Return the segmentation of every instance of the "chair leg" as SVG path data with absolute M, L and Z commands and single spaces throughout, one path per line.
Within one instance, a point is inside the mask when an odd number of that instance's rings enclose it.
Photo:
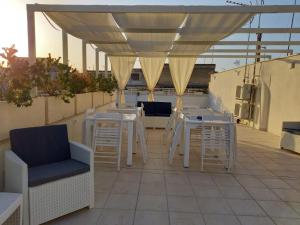
M 118 148 L 118 152 L 117 165 L 117 170 L 120 171 L 120 167 L 121 157 L 121 144 Z

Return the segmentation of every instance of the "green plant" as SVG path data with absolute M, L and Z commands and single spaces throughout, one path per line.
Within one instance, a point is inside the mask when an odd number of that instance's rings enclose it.
M 101 91 L 106 92 L 110 94 L 112 94 L 114 90 L 116 90 L 118 86 L 117 83 L 116 79 L 114 77 L 110 77 L 104 78 L 106 77 L 100 77 L 99 79 L 98 77 L 99 89 Z
M 53 96 L 61 98 L 64 102 L 69 103 L 70 99 L 74 97 L 74 94 L 71 89 L 70 85 L 70 81 L 74 75 L 77 73 L 76 69 L 64 64 L 60 63 L 59 64 L 60 58 L 52 58 L 50 53 L 47 59 L 38 59 L 35 64 L 30 67 L 31 74 L 36 85 L 41 92 L 49 96 Z
M 13 103 L 19 107 L 25 106 L 26 107 L 32 105 L 33 100 L 30 94 L 33 84 L 30 73 L 29 66 L 28 62 L 20 59 L 15 55 L 17 52 L 14 45 L 10 46 L 12 47 L 2 48 L 4 52 L 0 54 L 1 57 L 7 61 L 7 66 L 5 68 L 3 63 L 1 64 L 0 81 L 1 92 L 0 97 L 5 100 L 9 103 Z

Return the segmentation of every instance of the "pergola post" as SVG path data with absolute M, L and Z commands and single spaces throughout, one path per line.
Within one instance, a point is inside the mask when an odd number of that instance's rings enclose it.
M 35 30 L 35 12 L 30 5 L 27 5 L 27 17 L 28 35 L 28 51 L 29 63 L 32 64 L 36 62 L 36 47 Z
M 98 47 L 95 51 L 95 68 L 96 66 L 95 71 L 95 75 L 98 79 L 99 73 L 99 50 Z
M 84 40 L 82 40 L 82 69 L 83 73 L 86 72 L 87 67 L 87 63 L 86 48 L 86 41 Z
M 63 29 L 62 32 L 62 50 L 63 52 L 62 51 L 63 58 L 62 56 L 63 60 L 63 64 L 66 64 L 67 66 L 68 62 L 68 35 Z
M 106 53 L 105 54 L 105 76 L 107 79 L 108 75 L 108 57 Z

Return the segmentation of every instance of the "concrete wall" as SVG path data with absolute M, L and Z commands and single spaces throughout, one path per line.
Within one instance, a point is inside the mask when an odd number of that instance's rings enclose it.
M 92 107 L 92 102 L 94 102 L 94 106 L 101 110 L 110 105 L 113 99 L 109 94 L 99 92 L 97 93 L 91 93 L 81 94 L 72 99 L 70 103 L 64 103 L 61 99 L 53 97 L 41 97 L 35 98 L 32 106 L 19 108 L 12 104 L 9 104 L 5 102 L 0 102 L 0 192 L 3 188 L 3 181 L 4 169 L 3 154 L 5 150 L 10 148 L 9 137 L 9 132 L 11 129 L 36 126 L 41 126 L 47 124 L 66 123 L 68 127 L 69 138 L 72 140 L 81 141 L 81 131 L 83 118 L 85 110 Z M 106 103 L 104 103 L 103 98 L 104 94 L 106 97 Z
M 266 130 L 277 135 L 281 134 L 282 121 L 300 121 L 300 55 L 296 55 L 288 57 L 276 59 L 259 63 L 256 64 L 255 81 L 257 88 L 255 99 L 254 120 L 253 126 L 258 129 Z M 209 86 L 210 94 L 209 101 L 212 108 L 221 111 L 226 110 L 234 113 L 234 106 L 237 101 L 235 97 L 236 87 L 238 85 L 242 85 L 245 72 L 245 67 L 242 67 L 220 73 L 212 74 Z M 254 73 L 254 64 L 249 65 L 249 70 L 250 80 L 251 80 Z M 294 68 L 291 67 L 294 62 Z

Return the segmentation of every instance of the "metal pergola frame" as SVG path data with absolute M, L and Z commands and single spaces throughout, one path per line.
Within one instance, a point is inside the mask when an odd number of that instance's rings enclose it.
M 255 15 L 255 14 L 270 13 L 300 13 L 300 5 L 275 5 L 241 6 L 190 6 L 146 5 L 58 5 L 36 4 L 27 4 L 28 39 L 28 48 L 29 62 L 32 63 L 36 61 L 36 49 L 35 26 L 35 12 L 71 12 L 94 13 L 172 13 L 199 14 L 203 14 L 207 13 L 211 14 L 216 13 L 249 13 Z M 230 41 L 210 42 L 188 41 L 190 42 L 176 41 L 174 45 L 202 45 L 206 44 L 219 45 L 300 45 L 300 41 L 265 41 L 261 42 L 253 41 Z M 300 33 L 300 28 L 241 28 L 235 33 Z M 63 63 L 68 63 L 68 47 L 67 34 L 64 30 L 62 33 L 63 51 Z M 83 55 L 82 59 L 84 72 L 86 69 L 86 43 L 97 43 L 90 40 L 83 40 L 82 45 Z M 147 32 L 167 33 L 170 32 L 174 33 L 174 29 L 152 29 Z M 127 28 L 126 32 L 145 32 L 148 30 L 142 29 L 133 29 Z M 224 48 L 223 52 L 226 53 L 232 52 L 233 53 L 239 52 L 240 53 L 245 51 L 231 49 L 225 50 Z M 271 53 L 277 51 L 268 49 L 264 51 L 260 50 L 260 52 Z M 99 56 L 99 49 L 96 49 L 96 60 Z M 96 71 L 99 67 L 99 59 L 96 62 Z M 254 56 L 239 55 L 245 58 L 249 57 L 253 58 Z M 260 58 L 268 58 L 271 56 L 265 56 L 261 55 Z M 238 55 L 228 55 L 228 57 L 237 57 Z M 104 42 L 101 44 L 115 44 L 113 43 Z M 254 52 L 250 49 L 244 52 Z M 176 29 L 175 32 L 180 32 L 181 30 Z M 278 50 L 278 52 L 286 51 L 288 50 Z M 220 55 L 220 57 L 226 57 L 226 55 Z M 214 52 L 221 52 L 221 50 L 218 50 Z M 214 58 L 219 57 L 214 54 Z M 105 68 L 107 71 L 107 62 Z M 213 50 L 211 50 L 207 52 L 213 52 Z

